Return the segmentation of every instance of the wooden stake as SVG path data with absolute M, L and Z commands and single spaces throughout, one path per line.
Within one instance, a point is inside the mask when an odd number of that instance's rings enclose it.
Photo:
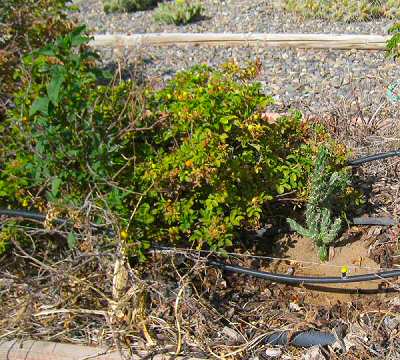
M 384 50 L 389 36 L 373 35 L 356 35 L 334 34 L 301 34 L 279 33 L 274 34 L 260 33 L 148 33 L 144 34 L 134 34 L 130 35 L 124 34 L 95 35 L 91 43 L 95 47 L 109 47 L 113 48 L 120 47 L 132 47 L 148 45 L 158 46 L 179 45 L 200 45 L 243 46 L 278 47 L 308 48 L 327 49 L 352 49 L 375 50 Z

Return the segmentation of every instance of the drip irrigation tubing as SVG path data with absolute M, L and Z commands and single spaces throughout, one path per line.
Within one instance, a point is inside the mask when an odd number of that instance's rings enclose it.
M 353 160 L 349 160 L 347 163 L 348 166 L 352 166 L 353 167 L 358 166 L 364 164 L 368 162 L 386 159 L 391 157 L 400 156 L 400 150 L 397 150 L 388 152 L 361 157 Z
M 14 209 L 10 209 L 0 208 L 0 215 L 2 215 L 10 217 L 21 217 L 21 218 L 43 222 L 46 220 L 46 215 L 37 212 L 22 210 Z M 67 223 L 68 222 L 67 220 L 57 219 L 52 220 L 57 224 L 63 225 Z
M 386 226 L 391 226 L 396 225 L 396 223 L 393 218 L 387 217 L 357 217 L 352 219 L 352 224 L 357 225 L 367 225 Z
M 16 217 L 43 222 L 46 220 L 46 215 L 38 212 L 15 209 L 10 209 L 0 208 L 0 215 L 11 217 Z M 392 218 L 388 217 L 370 217 L 365 216 L 361 217 L 357 217 L 352 219 L 351 223 L 355 225 L 374 225 L 387 226 L 396 225 L 396 222 Z M 275 234 L 287 233 L 291 231 L 288 229 L 279 229 L 275 230 L 267 229 L 262 229 L 258 231 L 257 236 Z M 68 224 L 72 224 L 69 220 L 63 219 L 54 219 L 53 222 L 60 225 Z M 92 227 L 97 229 L 105 226 L 97 224 L 91 224 Z
M 3 216 L 20 218 L 42 222 L 45 222 L 47 218 L 45 214 L 37 212 L 17 209 L 10 209 L 0 208 L 0 216 L 3 215 Z M 73 222 L 69 220 L 56 218 L 51 220 L 51 222 L 57 225 L 63 226 L 64 225 L 73 225 Z M 93 230 L 100 231 L 105 225 L 94 224 L 89 224 Z M 115 236 L 114 230 L 107 228 L 105 230 L 109 236 Z
M 328 332 L 313 330 L 308 330 L 299 332 L 289 337 L 289 331 L 278 331 L 271 334 L 267 336 L 264 340 L 266 344 L 275 346 L 276 345 L 288 345 L 288 344 L 300 347 L 310 347 L 318 345 L 321 346 L 332 345 L 338 340 L 335 334 Z
M 224 270 L 247 275 L 275 282 L 290 284 L 338 284 L 379 280 L 391 278 L 395 278 L 400 276 L 400 270 L 393 270 L 354 276 L 328 277 L 318 277 L 296 276 L 291 275 L 259 271 L 238 266 L 226 264 L 225 262 L 213 260 L 208 260 L 209 265 L 220 268 Z M 0 215 L 12 217 L 19 217 L 39 221 L 45 221 L 47 217 L 43 214 L 29 211 L 5 209 L 0 208 Z M 368 162 L 385 159 L 391 157 L 400 156 L 400 150 L 387 152 L 363 157 L 348 161 L 347 166 L 358 166 Z M 393 219 L 385 217 L 383 218 L 367 217 L 353 218 L 353 223 L 357 225 L 374 225 L 387 226 L 396 224 Z M 68 224 L 69 220 L 59 219 L 55 219 L 54 222 L 61 225 Z M 99 229 L 98 225 L 93 224 L 92 227 Z M 269 233 L 267 229 L 267 234 Z
M 296 284 L 338 284 L 379 280 L 391 278 L 395 278 L 400 276 L 400 270 L 393 270 L 354 276 L 328 277 L 316 277 L 298 276 L 268 272 L 264 272 L 246 268 L 239 266 L 226 264 L 225 262 L 213 260 L 208 260 L 207 263 L 211 266 L 220 268 L 227 271 L 243 274 L 270 281 L 295 285 Z M 3 215 L 11 217 L 19 217 L 41 221 L 45 221 L 46 217 L 44 214 L 22 210 L 0 209 L 0 215 Z M 385 222 L 392 226 L 392 223 L 385 217 L 383 222 L 380 218 L 356 218 L 356 223 L 364 225 L 376 225 L 377 219 L 380 226 Z M 61 219 L 54 220 L 61 224 L 66 224 L 69 220 Z M 164 248 L 155 246 L 154 249 L 162 250 Z
M 364 216 L 360 217 L 356 217 L 349 221 L 349 224 L 364 226 L 392 226 L 397 225 L 396 221 L 389 217 L 375 217 Z M 288 227 L 283 227 L 281 228 L 263 228 L 257 231 L 255 235 L 256 238 L 272 237 L 273 236 L 285 234 L 293 233 L 294 231 Z
M 295 285 L 308 284 L 339 284 L 380 280 L 391 278 L 395 278 L 400 276 L 400 269 L 360 275 L 351 276 L 331 277 L 296 276 L 292 275 L 259 271 L 242 267 L 241 266 L 225 264 L 225 262 L 213 260 L 209 260 L 208 264 L 214 267 L 217 267 L 230 272 L 238 273 L 270 281 Z

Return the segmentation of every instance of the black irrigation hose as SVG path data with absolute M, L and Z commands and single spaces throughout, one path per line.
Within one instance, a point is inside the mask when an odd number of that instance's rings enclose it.
M 400 270 L 395 270 L 354 276 L 338 277 L 315 277 L 297 276 L 259 271 L 245 268 L 233 265 L 229 265 L 220 261 L 211 260 L 207 263 L 212 266 L 218 267 L 224 270 L 247 275 L 275 282 L 291 284 L 324 284 L 360 282 L 385 279 L 388 278 L 392 278 L 400 276 Z M 15 216 L 41 221 L 45 221 L 46 217 L 45 215 L 38 213 L 21 210 L 0 209 L 0 215 Z M 67 220 L 60 219 L 55 221 L 62 224 L 67 223 Z M 371 219 L 376 220 L 375 218 L 365 218 L 370 220 L 365 222 L 362 224 L 371 224 Z M 365 219 L 363 218 L 355 218 L 358 219 Z
M 247 275 L 270 281 L 295 285 L 304 284 L 336 284 L 371 281 L 399 277 L 400 275 L 400 269 L 398 270 L 385 271 L 376 273 L 371 273 L 362 275 L 339 277 L 317 277 L 297 276 L 267 272 L 263 272 L 234 265 L 229 265 L 220 261 L 210 260 L 208 264 L 215 267 L 218 267 L 224 270 Z
M 367 225 L 386 226 L 392 226 L 397 224 L 392 218 L 388 217 L 356 217 L 358 218 L 353 218 L 352 223 L 352 224 L 357 225 Z
M 391 157 L 400 156 L 400 150 L 396 150 L 394 151 L 386 152 L 363 157 L 352 160 L 347 161 L 347 165 L 352 166 L 358 166 L 368 162 L 385 159 Z
M 308 330 L 297 333 L 289 337 L 289 331 L 278 331 L 271 334 L 267 336 L 264 340 L 265 343 L 269 345 L 288 345 L 288 344 L 300 347 L 309 347 L 318 345 L 320 346 L 333 345 L 337 340 L 336 336 L 332 333 L 313 330 Z
M 391 226 L 398 225 L 393 218 L 387 217 L 373 217 L 363 216 L 361 217 L 356 217 L 352 219 L 349 223 L 354 225 L 371 226 Z M 258 238 L 270 237 L 278 235 L 293 233 L 294 231 L 287 227 L 281 228 L 263 228 L 257 231 L 255 235 L 257 239 Z
M 19 217 L 32 220 L 43 222 L 46 220 L 46 215 L 39 213 L 30 211 L 20 210 L 15 210 L 0 208 L 0 215 L 2 215 L 10 217 Z M 61 225 L 68 223 L 68 221 L 63 219 L 53 219 L 54 223 Z
M 46 220 L 46 215 L 37 212 L 22 210 L 12 209 L 8 209 L 0 208 L 0 216 L 2 215 L 10 217 L 17 217 L 43 222 Z M 52 219 L 52 222 L 57 225 L 70 225 L 73 223 L 66 219 Z M 110 229 L 105 229 L 108 236 L 115 236 L 114 230 Z M 98 231 L 103 226 L 95 224 L 91 224 L 91 226 L 94 230 Z

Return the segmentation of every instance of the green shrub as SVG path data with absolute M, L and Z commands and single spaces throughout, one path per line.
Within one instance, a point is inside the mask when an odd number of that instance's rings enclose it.
M 294 192 L 297 200 L 307 198 L 307 185 L 318 145 L 324 142 L 335 155 L 331 160 L 332 170 L 343 165 L 345 158 L 344 148 L 335 143 L 321 126 L 304 123 L 297 112 L 272 122 L 263 119 L 262 113 L 273 99 L 263 94 L 260 85 L 252 80 L 259 70 L 256 63 L 242 69 L 230 62 L 220 69 L 198 66 L 180 73 L 162 90 L 138 89 L 130 81 L 110 82 L 99 86 L 105 75 L 96 68 L 97 55 L 87 48 L 88 39 L 82 27 L 27 57 L 18 75 L 23 86 L 16 96 L 16 108 L 10 112 L 6 125 L 12 130 L 4 148 L 5 160 L 0 166 L 0 200 L 4 203 L 18 202 L 24 206 L 41 208 L 80 209 L 90 198 L 93 210 L 89 214 L 93 221 L 102 221 L 102 209 L 111 211 L 120 228 L 127 229 L 132 249 L 140 252 L 152 242 L 177 243 L 221 250 L 229 246 L 240 231 L 259 227 L 268 220 L 270 213 L 279 214 L 282 209 L 276 201 L 276 195 Z
M 60 197 L 62 193 L 73 199 L 81 199 L 91 184 L 109 178 L 109 173 L 114 171 L 122 161 L 124 142 L 119 135 L 121 130 L 129 125 L 134 105 L 134 101 L 127 104 L 133 85 L 129 82 L 122 82 L 116 86 L 98 85 L 98 80 L 104 78 L 105 74 L 98 70 L 94 63 L 99 57 L 85 46 L 90 39 L 84 33 L 84 27 L 79 27 L 53 44 L 34 53 L 24 59 L 24 66 L 17 74 L 23 88 L 15 95 L 16 109 L 9 112 L 9 117 L 4 126 L 11 130 L 7 142 L 7 160 L 1 168 L 0 185 L 0 197 L 6 198 L 10 201 L 24 202 L 31 189 L 40 187 L 47 190 L 47 200 L 52 201 Z
M 103 8 L 106 13 L 119 12 L 134 12 L 139 11 L 148 10 L 156 6 L 159 0 L 103 0 Z
M 388 31 L 391 36 L 386 45 L 387 55 L 395 59 L 397 59 L 399 55 L 400 51 L 399 47 L 400 41 L 400 23 L 397 23 L 390 27 L 389 31 Z
M 319 250 L 320 259 L 324 261 L 328 259 L 328 252 L 329 246 L 333 244 L 337 238 L 341 229 L 342 221 L 340 218 L 332 219 L 332 209 L 339 196 L 342 195 L 346 187 L 350 186 L 349 176 L 346 170 L 336 171 L 329 171 L 328 167 L 330 154 L 327 148 L 322 146 L 318 154 L 310 183 L 310 191 L 305 213 L 307 229 L 305 228 L 292 219 L 288 219 L 291 228 L 297 232 L 302 236 L 312 239 Z
M 162 23 L 168 24 L 183 25 L 190 23 L 199 19 L 201 16 L 203 9 L 201 5 L 190 0 L 176 0 L 172 2 L 162 3 L 159 4 L 154 16 L 156 21 Z
M 285 0 L 283 5 L 285 10 L 296 13 L 306 18 L 318 18 L 338 20 L 346 22 L 370 20 L 383 17 L 391 19 L 400 18 L 400 0 Z
M 72 25 L 70 20 L 68 20 L 65 11 L 67 7 L 68 0 L 2 0 L 0 14 L 0 122 L 3 120 L 7 105 L 13 99 L 10 99 L 12 93 L 18 88 L 18 84 L 13 78 L 14 69 L 19 65 L 22 57 L 33 49 L 53 41 L 59 36 L 66 33 L 70 30 Z
M 337 165 L 344 162 L 343 149 L 333 143 L 326 132 L 318 126 L 309 126 L 301 121 L 299 114 L 282 117 L 273 124 L 262 119 L 261 113 L 273 100 L 261 93 L 259 84 L 248 81 L 248 77 L 254 74 L 254 66 L 241 70 L 232 64 L 219 71 L 203 66 L 178 74 L 164 89 L 153 94 L 148 102 L 155 121 L 164 118 L 147 142 L 152 144 L 152 155 L 143 154 L 143 162 L 136 165 L 137 183 L 144 183 L 139 191 L 145 192 L 130 230 L 133 239 L 189 244 L 214 249 L 223 249 L 230 245 L 238 232 L 244 229 L 254 229 L 267 221 L 269 212 L 276 205 L 275 216 L 281 210 L 275 202 L 276 196 L 285 192 L 296 191 L 298 198 L 306 197 L 307 184 L 318 142 L 326 142 L 337 155 Z

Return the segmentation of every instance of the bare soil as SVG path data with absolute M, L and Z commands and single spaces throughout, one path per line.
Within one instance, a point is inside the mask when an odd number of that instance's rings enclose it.
M 351 276 L 377 272 L 381 270 L 379 265 L 369 257 L 368 242 L 360 240 L 346 244 L 342 246 L 331 248 L 329 262 L 322 262 L 319 260 L 318 253 L 310 239 L 304 238 L 297 236 L 293 236 L 289 238 L 284 238 L 278 241 L 278 246 L 283 246 L 289 249 L 284 255 L 290 259 L 289 265 L 278 262 L 271 267 L 276 271 L 287 272 L 289 267 L 296 274 L 303 275 L 327 277 L 334 276 L 334 277 L 341 276 L 342 267 L 346 266 L 349 270 L 347 274 Z M 348 302 L 369 295 L 374 295 L 378 297 L 387 297 L 388 295 L 378 293 L 385 287 L 386 281 L 368 281 L 370 282 L 342 284 L 331 284 L 327 286 L 307 286 L 307 290 L 308 301 L 316 305 L 332 306 L 338 303 Z

